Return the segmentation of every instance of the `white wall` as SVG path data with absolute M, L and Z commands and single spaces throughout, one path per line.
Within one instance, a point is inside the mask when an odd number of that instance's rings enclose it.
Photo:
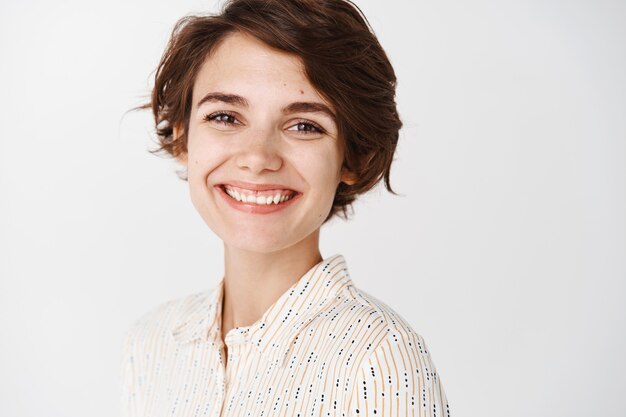
M 403 197 L 395 197 L 377 189 L 357 204 L 353 222 L 333 222 L 323 232 L 323 254 L 344 253 L 355 282 L 398 310 L 426 340 L 446 390 L 453 416 L 625 416 L 626 408 L 621 398 L 626 386 L 626 169 L 626 4 L 622 1 L 368 1 L 359 1 L 397 70 L 399 108 L 405 124 L 391 180 Z M 192 208 L 185 183 L 176 178 L 173 163 L 146 152 L 153 145 L 149 113 L 123 115 L 148 93 L 153 72 L 175 20 L 186 13 L 214 9 L 210 1 L 65 2 L 24 1 L 0 4 L 0 416 L 113 416 L 118 412 L 117 376 L 122 333 L 133 319 L 163 301 L 213 286 L 222 274 L 222 246 Z M 407 290 L 392 292 L 391 277 Z

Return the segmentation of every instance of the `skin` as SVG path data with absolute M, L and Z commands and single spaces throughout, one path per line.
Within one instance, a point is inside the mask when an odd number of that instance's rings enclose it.
M 304 75 L 303 65 L 298 57 L 271 48 L 254 37 L 239 32 L 227 36 L 206 60 L 200 70 L 194 83 L 188 135 L 188 154 L 181 156 L 178 161 L 187 166 L 189 191 L 193 205 L 210 229 L 222 239 L 224 247 L 224 294 L 222 316 L 222 341 L 232 328 L 250 326 L 260 319 L 270 306 L 308 270 L 323 259 L 319 249 L 320 227 L 330 211 L 337 186 L 342 181 L 352 185 L 356 177 L 343 168 L 343 150 L 334 118 L 320 111 L 302 111 L 286 113 L 282 109 L 294 102 L 324 103 L 334 114 L 333 106 L 320 96 Z M 270 214 L 248 213 L 233 209 L 214 186 L 235 180 L 258 184 L 281 184 L 302 194 L 288 207 Z M 208 101 L 198 106 L 198 102 L 209 93 L 216 92 L 242 96 L 248 105 L 217 100 Z M 315 127 L 300 123 L 312 123 L 322 128 L 324 132 L 317 132 Z M 221 111 L 230 113 L 216 118 L 214 113 Z M 174 133 L 177 137 L 181 130 L 176 128 Z

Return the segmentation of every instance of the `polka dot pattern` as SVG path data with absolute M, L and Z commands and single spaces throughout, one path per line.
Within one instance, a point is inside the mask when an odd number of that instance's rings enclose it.
M 383 302 L 354 286 L 343 255 L 333 255 L 314 266 L 289 289 L 253 325 L 231 329 L 222 343 L 220 326 L 223 280 L 213 289 L 164 303 L 140 318 L 129 328 L 124 347 L 124 359 L 121 371 L 123 416 L 132 417 L 232 417 L 283 416 L 289 417 L 348 416 L 377 416 L 390 417 L 407 416 L 450 417 L 450 412 L 445 393 L 424 339 L 411 328 L 405 320 Z M 227 344 L 228 354 L 225 360 L 223 343 Z

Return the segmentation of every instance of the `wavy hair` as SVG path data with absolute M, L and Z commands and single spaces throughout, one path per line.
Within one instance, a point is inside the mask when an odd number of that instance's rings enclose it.
M 300 56 L 308 79 L 318 92 L 336 108 L 338 132 L 344 149 L 344 167 L 357 175 L 353 184 L 340 183 L 336 191 L 332 208 L 324 222 L 337 213 L 346 220 L 357 196 L 370 190 L 382 179 L 387 190 L 397 195 L 390 185 L 390 170 L 402 125 L 395 103 L 396 75 L 390 62 L 362 11 L 350 0 L 229 0 L 223 5 L 220 14 L 185 16 L 177 21 L 156 71 L 150 102 L 135 109 L 152 109 L 159 146 L 150 153 L 164 153 L 176 158 L 187 154 L 187 139 L 193 86 L 201 65 L 226 35 L 238 31 L 254 36 L 271 47 Z M 181 127 L 179 136 L 174 138 L 174 126 Z M 187 181 L 186 171 L 180 178 Z

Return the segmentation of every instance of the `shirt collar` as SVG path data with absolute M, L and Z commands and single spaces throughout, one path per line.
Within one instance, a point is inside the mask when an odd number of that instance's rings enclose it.
M 284 365 L 289 349 L 297 335 L 323 311 L 324 307 L 352 283 L 344 256 L 337 254 L 326 258 L 311 268 L 273 303 L 257 322 L 249 326 L 236 329 L 235 337 L 239 337 L 258 348 L 266 358 L 280 367 Z M 185 343 L 197 340 L 214 341 L 219 346 L 221 318 L 221 307 L 223 292 L 223 277 L 214 290 L 197 300 L 190 312 L 174 328 L 172 334 L 177 342 Z

